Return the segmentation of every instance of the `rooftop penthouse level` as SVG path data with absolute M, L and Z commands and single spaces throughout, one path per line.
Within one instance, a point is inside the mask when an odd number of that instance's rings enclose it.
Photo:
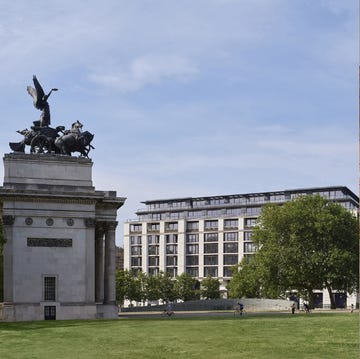
M 311 188 L 264 192 L 242 194 L 222 195 L 202 197 L 192 197 L 152 200 L 142 202 L 146 208 L 139 209 L 135 214 L 139 217 L 134 221 L 143 221 L 175 219 L 183 219 L 236 216 L 259 216 L 261 211 L 261 207 L 268 203 L 284 203 L 303 195 L 313 195 L 317 194 L 323 197 L 336 202 L 342 205 L 350 211 L 356 211 L 359 203 L 359 198 L 350 190 L 344 186 L 334 186 L 330 187 Z

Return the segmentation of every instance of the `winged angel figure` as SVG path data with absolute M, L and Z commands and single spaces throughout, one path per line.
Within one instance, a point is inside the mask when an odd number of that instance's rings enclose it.
M 53 91 L 57 91 L 57 88 L 52 88 L 50 92 L 46 95 L 42 87 L 37 79 L 35 75 L 33 77 L 34 88 L 30 86 L 27 87 L 27 91 L 33 99 L 34 107 L 42 111 L 39 121 L 34 121 L 34 126 L 45 127 L 50 125 L 50 110 L 49 105 L 47 101 L 50 95 Z

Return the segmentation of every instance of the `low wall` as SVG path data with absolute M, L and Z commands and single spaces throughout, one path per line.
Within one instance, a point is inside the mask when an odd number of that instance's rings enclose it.
M 235 305 L 240 302 L 245 305 L 245 311 L 278 311 L 289 310 L 292 303 L 292 301 L 276 299 L 251 299 L 247 298 L 245 299 L 227 299 L 205 300 L 189 301 L 178 303 L 173 303 L 172 310 L 179 311 L 199 311 L 222 310 L 233 310 Z M 133 307 L 121 308 L 121 312 L 157 311 L 161 311 L 165 309 L 167 305 L 161 305 L 141 306 Z

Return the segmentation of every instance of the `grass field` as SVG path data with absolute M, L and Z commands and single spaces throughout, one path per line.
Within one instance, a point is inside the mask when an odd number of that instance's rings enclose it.
M 0 322 L 0 358 L 9 359 L 31 358 L 42 359 L 73 358 L 170 359 L 174 358 L 179 359 L 203 358 L 210 359 L 252 358 L 297 359 L 328 359 L 332 358 L 355 359 L 359 358 L 359 315 L 354 313 L 313 313 L 309 315 L 299 314 L 249 314 L 238 319 L 231 316 L 188 318 L 175 317 L 169 318 L 150 318 L 144 319 L 134 318 L 114 320 L 70 321 L 56 321 L 17 323 L 8 323 Z

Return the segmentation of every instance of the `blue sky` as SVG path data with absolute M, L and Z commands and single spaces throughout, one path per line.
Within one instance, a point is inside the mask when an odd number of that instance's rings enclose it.
M 16 0 L 0 3 L 0 50 L 1 100 L 0 113 L 3 123 L 0 149 L 3 154 L 10 152 L 8 142 L 22 140 L 15 131 L 29 126 L 40 116 L 25 88 L 30 84 L 35 73 L 46 91 L 53 87 L 60 89 L 49 98 L 52 126 L 63 125 L 68 128 L 76 119 L 84 124 L 84 129 L 95 133 L 94 146 L 90 156 L 94 162 L 93 181 L 98 190 L 115 190 L 128 200 L 118 213 L 118 243 L 122 242 L 122 222 L 134 216 L 142 201 L 152 199 L 254 192 L 334 185 L 346 185 L 357 194 L 358 172 L 358 2 L 352 0 L 173 0 L 35 1 Z

